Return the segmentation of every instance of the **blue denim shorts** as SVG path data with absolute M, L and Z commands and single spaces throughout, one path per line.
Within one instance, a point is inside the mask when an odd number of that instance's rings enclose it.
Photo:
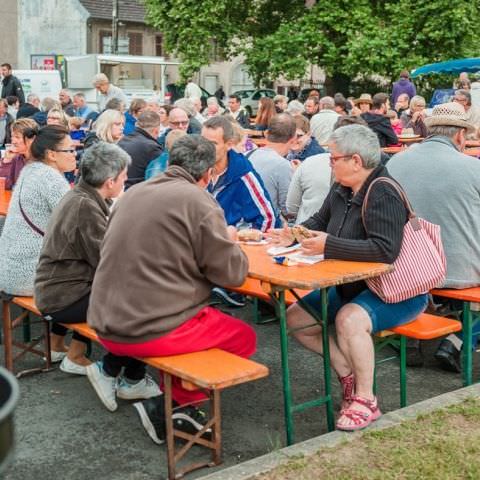
M 366 289 L 349 301 L 342 299 L 338 293 L 336 288 L 333 287 L 328 290 L 328 319 L 329 323 L 334 323 L 338 311 L 345 305 L 351 303 L 361 306 L 368 314 L 372 323 L 372 333 L 388 329 L 412 321 L 427 308 L 428 301 L 428 294 L 422 294 L 401 302 L 389 304 L 384 302 L 376 295 L 368 289 Z M 303 298 L 311 307 L 320 312 L 321 310 L 321 297 L 320 290 L 316 290 Z

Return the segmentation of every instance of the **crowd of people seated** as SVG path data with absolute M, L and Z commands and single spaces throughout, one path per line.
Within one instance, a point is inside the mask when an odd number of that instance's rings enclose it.
M 393 263 L 399 254 L 408 212 L 398 192 L 387 183 L 376 182 L 362 217 L 362 207 L 367 189 L 376 178 L 395 179 L 404 189 L 418 214 L 440 226 L 447 259 L 447 276 L 444 287 L 457 288 L 480 285 L 480 207 L 480 160 L 462 153 L 467 139 L 479 137 L 479 116 L 465 87 L 456 91 L 453 101 L 436 107 L 427 117 L 425 99 L 418 94 L 404 71 L 390 96 L 382 92 L 347 99 L 343 94 L 321 97 L 316 90 L 303 102 L 281 95 L 261 98 L 256 119 L 250 118 L 237 95 L 230 95 L 225 110 L 213 96 L 204 110 L 194 88 L 174 105 L 163 105 L 158 98 L 131 100 L 102 73 L 92 80 L 98 92 L 98 109 L 87 104 L 84 94 L 61 90 L 58 100 L 29 94 L 25 100 L 0 100 L 0 174 L 13 195 L 0 238 L 0 291 L 13 295 L 33 296 L 41 313 L 51 324 L 52 360 L 67 374 L 86 376 L 106 409 L 116 411 L 118 399 L 134 400 L 143 426 L 156 444 L 165 440 L 162 388 L 146 372 L 145 365 L 134 358 L 184 353 L 217 347 L 248 358 L 256 351 L 255 332 L 248 324 L 209 306 L 213 294 L 232 306 L 245 306 L 245 299 L 227 289 L 244 283 L 249 261 L 236 241 L 239 228 L 259 229 L 273 242 L 285 246 L 293 242 L 286 225 L 300 224 L 312 233 L 302 244 L 303 253 L 333 259 Z M 428 306 L 427 292 L 397 303 L 385 303 L 362 282 L 330 288 L 328 318 L 337 333 L 330 343 L 332 363 L 344 394 L 337 427 L 347 431 L 363 428 L 382 415 L 373 390 L 374 354 L 371 334 L 412 320 Z M 178 382 L 174 384 L 175 428 L 195 432 L 202 428 L 205 416 L 197 404 L 205 399 L 202 393 L 188 391 Z M 288 321 L 301 345 L 322 355 L 321 330 L 306 311 L 294 304 L 288 311 Z M 107 354 L 93 364 L 86 356 L 88 340 L 75 332 L 67 347 L 65 324 L 87 321 L 95 329 Z M 444 368 L 458 372 L 462 338 L 451 336 L 444 339 L 435 355 Z M 404 129 L 425 139 L 391 158 L 381 148 L 397 144 Z M 319 291 L 305 297 L 311 308 L 320 309 Z M 262 135 L 262 147 L 254 144 L 257 135 Z

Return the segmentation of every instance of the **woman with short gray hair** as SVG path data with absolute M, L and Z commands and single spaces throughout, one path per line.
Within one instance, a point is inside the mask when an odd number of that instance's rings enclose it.
M 404 226 L 407 221 L 407 210 L 398 192 L 388 181 L 391 177 L 385 167 L 380 164 L 380 147 L 377 135 L 367 127 L 360 125 L 351 125 L 338 128 L 329 139 L 330 164 L 336 181 L 332 186 L 320 210 L 301 224 L 311 233 L 300 245 L 306 255 L 323 254 L 325 258 L 352 261 L 377 262 L 392 264 L 398 257 L 402 243 Z M 381 416 L 376 397 L 373 392 L 374 362 L 374 351 L 371 335 L 414 320 L 427 307 L 427 294 L 421 294 L 397 303 L 386 303 L 369 289 L 364 280 L 328 289 L 328 320 L 336 327 L 336 342 L 332 337 L 330 344 L 331 363 L 337 374 L 343 390 L 343 400 L 337 424 L 337 429 L 351 431 L 364 428 Z M 288 324 L 297 340 L 307 348 L 322 355 L 322 341 L 321 328 L 303 308 L 296 304 L 289 307 L 287 319 Z M 289 228 L 274 230 L 270 236 L 279 244 L 289 244 L 293 241 Z M 320 291 L 315 291 L 302 299 L 312 308 L 320 312 L 321 304 Z M 362 219 L 362 205 L 371 184 L 371 188 Z
M 64 337 L 68 330 L 59 323 L 81 323 L 86 321 L 91 286 L 100 255 L 100 247 L 106 228 L 112 200 L 120 195 L 123 190 L 131 157 L 117 145 L 99 142 L 85 152 L 80 168 L 81 178 L 78 184 L 64 196 L 62 200 L 54 210 L 47 228 L 36 273 L 34 294 L 37 306 L 45 318 L 52 323 L 52 336 Z M 86 367 L 92 363 L 84 356 L 89 340 L 75 333 L 59 368 L 66 373 L 86 375 Z M 129 381 L 128 385 L 120 384 L 118 395 L 131 396 L 133 385 L 138 395 L 138 390 L 147 387 L 151 388 L 152 383 L 144 378 L 145 370 L 142 363 L 129 360 L 125 373 Z M 113 358 L 115 365 L 119 363 L 118 358 Z M 154 390 L 157 395 L 158 386 Z

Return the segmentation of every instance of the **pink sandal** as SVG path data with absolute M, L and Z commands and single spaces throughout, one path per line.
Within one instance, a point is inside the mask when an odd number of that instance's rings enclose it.
M 378 419 L 382 414 L 378 406 L 377 399 L 376 397 L 372 400 L 357 396 L 352 396 L 352 404 L 356 402 L 357 403 L 364 406 L 370 410 L 370 413 L 350 408 L 347 408 L 341 412 L 341 415 L 338 420 L 336 426 L 337 430 L 349 431 L 353 431 L 362 429 L 370 425 L 374 421 Z M 347 425 L 340 424 L 339 421 L 344 417 L 353 421 L 353 424 Z
M 355 386 L 355 378 L 353 372 L 347 376 L 341 377 L 337 377 L 340 383 L 342 388 L 343 394 L 340 412 L 341 413 L 351 405 L 354 394 Z

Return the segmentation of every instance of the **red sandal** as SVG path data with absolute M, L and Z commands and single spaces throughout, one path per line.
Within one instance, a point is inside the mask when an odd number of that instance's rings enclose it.
M 343 394 L 340 412 L 341 413 L 351 405 L 354 394 L 355 386 L 355 378 L 353 372 L 347 376 L 341 377 L 337 377 L 340 383 L 342 388 Z
M 352 404 L 355 402 L 366 407 L 370 412 L 356 410 L 349 407 L 342 411 L 340 416 L 335 427 L 339 430 L 348 431 L 353 431 L 362 429 L 370 425 L 374 421 L 378 419 L 382 414 L 378 406 L 377 399 L 376 397 L 372 400 L 357 396 L 352 396 Z M 343 417 L 353 421 L 353 424 L 347 425 L 343 425 L 339 423 Z

